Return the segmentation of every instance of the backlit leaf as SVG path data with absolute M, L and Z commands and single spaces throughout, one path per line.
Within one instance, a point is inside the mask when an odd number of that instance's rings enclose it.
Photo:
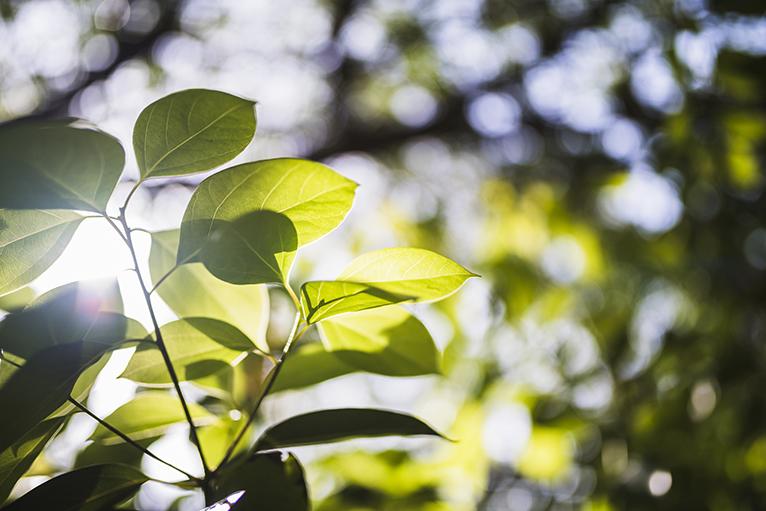
M 267 429 L 257 441 L 254 450 L 259 451 L 295 446 L 321 444 L 340 441 L 358 437 L 401 436 L 427 435 L 432 436 L 443 436 L 432 428 L 420 420 L 412 416 L 392 411 L 356 408 L 332 409 L 308 413 L 292 417 Z
M 298 248 L 317 239 L 335 229 L 344 219 L 351 206 L 357 185 L 324 165 L 300 159 L 280 158 L 239 165 L 219 172 L 202 182 L 192 196 L 183 219 L 178 256 L 178 262 L 201 261 L 217 277 L 236 284 L 282 282 L 286 279 Z
M 36 353 L 19 369 L 15 371 L 0 389 L 0 409 L 13 412 L 13 420 L 0 421 L 0 452 L 12 445 L 31 429 L 59 408 L 68 398 L 80 374 L 88 367 L 96 362 L 109 347 L 107 344 L 83 342 L 69 342 L 48 347 Z
M 0 295 L 7 294 L 20 288 L 42 274 L 61 254 L 73 236 L 83 217 L 73 212 L 60 210 L 0 210 Z
M 115 312 L 106 312 L 106 310 L 122 309 L 121 299 L 113 294 L 112 288 L 108 285 L 99 292 L 89 292 L 77 285 L 66 285 L 36 299 L 28 308 L 6 316 L 0 323 L 0 348 L 23 358 L 28 358 L 43 348 L 73 342 L 86 341 L 111 347 L 127 339 L 129 335 L 142 334 L 143 330 L 135 321 Z
M 424 324 L 403 308 L 396 305 L 334 317 L 323 321 L 318 327 L 323 341 L 327 349 L 348 365 L 369 372 L 393 376 L 413 376 L 440 372 L 440 354 Z
M 179 317 L 207 317 L 227 322 L 237 327 L 251 339 L 261 350 L 268 351 L 265 336 L 269 318 L 269 300 L 267 288 L 262 285 L 233 285 L 216 278 L 200 263 L 192 263 L 180 266 L 159 286 L 158 291 L 161 297 Z M 152 246 L 150 256 L 150 271 L 155 282 L 172 269 L 176 263 L 179 230 L 152 233 Z
M 45 421 L 32 428 L 27 434 L 14 445 L 0 452 L 0 505 L 5 501 L 16 483 L 30 467 L 48 442 L 59 430 L 64 421 L 63 417 Z
M 255 349 L 254 344 L 241 331 L 230 325 L 218 320 L 207 318 L 187 318 L 162 325 L 161 330 L 165 344 L 179 378 L 182 381 L 192 380 L 210 375 L 239 362 L 247 352 Z M 160 352 L 154 341 L 147 341 L 138 345 L 136 352 L 121 376 L 137 382 L 147 384 L 168 384 L 172 383 Z
M 280 372 L 271 389 L 272 393 L 303 388 L 312 385 L 347 374 L 352 373 L 358 370 L 342 360 L 333 352 L 326 351 L 319 342 L 296 347 L 292 350 L 289 357 L 285 361 Z
M 117 139 L 98 130 L 74 127 L 65 121 L 35 122 L 0 127 L 0 166 L 3 170 L 0 174 L 0 208 L 19 209 L 73 209 L 103 212 L 122 171 L 124 164 L 124 152 Z
M 171 94 L 156 101 L 144 109 L 138 117 L 133 133 L 133 143 L 137 161 L 142 179 L 164 176 L 176 176 L 209 170 L 232 159 L 246 148 L 254 136 L 256 124 L 254 102 L 221 92 L 201 89 L 190 89 Z
M 93 465 L 59 475 L 32 490 L 7 506 L 4 510 L 13 511 L 37 511 L 54 508 L 58 511 L 102 511 L 112 510 L 118 504 L 132 496 L 148 478 L 136 469 L 120 465 Z
M 343 313 L 364 310 L 409 300 L 416 301 L 432 301 L 442 299 L 457 291 L 467 279 L 476 275 L 447 258 L 427 250 L 415 248 L 389 248 L 368 253 L 356 258 L 345 268 L 336 281 L 315 281 L 305 283 L 300 291 L 304 313 L 310 322 L 316 322 L 328 317 Z

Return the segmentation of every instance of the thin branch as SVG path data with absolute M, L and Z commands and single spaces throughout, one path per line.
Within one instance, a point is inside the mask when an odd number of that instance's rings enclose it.
M 245 424 L 240 430 L 232 444 L 228 448 L 221 462 L 215 470 L 218 470 L 225 465 L 244 436 L 244 435 L 254 420 L 261 405 L 273 386 L 290 351 L 293 344 L 306 329 L 302 329 L 301 334 L 297 334 L 302 317 L 300 310 L 298 310 L 290 333 L 281 353 L 280 357 L 268 375 L 266 384 L 251 412 Z
M 70 396 L 67 400 L 108 430 L 118 436 L 129 444 L 142 452 L 146 455 L 181 473 L 192 480 L 199 481 L 199 479 L 180 468 L 162 459 L 130 438 L 127 435 L 96 415 L 84 405 Z
M 130 229 L 126 221 L 124 208 L 122 208 L 120 218 L 124 229 L 126 233 L 126 240 L 133 262 L 142 292 L 148 309 L 155 333 L 157 347 L 160 351 L 169 374 L 180 401 L 190 428 L 191 439 L 196 446 L 204 469 L 206 478 L 210 474 L 210 470 L 205 458 L 190 411 L 189 407 L 183 394 L 181 389 L 179 380 L 166 346 L 156 317 L 149 292 L 142 275 L 140 271 L 135 249 L 132 240 Z
M 146 455 L 181 473 L 192 480 L 200 480 L 187 472 L 160 458 L 147 449 L 136 442 L 126 434 L 99 417 L 84 405 L 70 395 L 67 400 L 73 405 L 89 416 L 105 428 L 125 441 L 125 442 L 139 450 Z M 0 350 L 0 360 L 8 363 L 17 368 L 23 368 L 21 365 L 5 357 L 1 348 Z

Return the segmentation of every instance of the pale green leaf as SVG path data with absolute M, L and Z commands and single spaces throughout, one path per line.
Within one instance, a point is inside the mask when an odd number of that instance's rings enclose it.
M 180 266 L 158 286 L 159 295 L 179 317 L 207 317 L 227 322 L 238 328 L 250 338 L 262 351 L 269 351 L 265 339 L 269 318 L 269 300 L 267 288 L 262 285 L 233 285 L 216 278 L 200 263 L 193 263 Z M 179 230 L 152 233 L 152 246 L 150 256 L 150 271 L 155 282 L 172 270 L 176 263 Z
M 256 348 L 250 339 L 233 326 L 218 320 L 207 318 L 187 318 L 162 325 L 161 330 L 166 347 L 180 380 L 185 381 L 205 377 L 215 373 L 226 367 L 235 365 L 245 357 L 246 353 Z M 140 383 L 154 385 L 163 385 L 172 383 L 160 352 L 154 341 L 147 341 L 138 345 L 136 352 L 121 376 Z
M 404 436 L 428 435 L 441 437 L 442 435 L 420 420 L 410 415 L 384 410 L 353 408 L 322 410 L 292 417 L 267 429 L 258 440 L 254 448 L 255 451 L 276 449 L 286 447 L 330 443 L 358 437 Z
M 430 334 L 424 325 L 404 308 L 397 306 L 390 306 L 376 309 L 333 317 L 322 322 L 318 326 L 322 340 L 328 350 L 349 366 L 369 372 L 393 376 L 413 376 L 440 372 L 440 364 L 441 356 Z
M 254 136 L 256 124 L 254 102 L 222 92 L 202 89 L 191 89 L 174 93 L 155 101 L 143 110 L 136 121 L 133 133 L 133 143 L 137 161 L 142 179 L 164 176 L 177 176 L 209 170 L 232 159 L 246 148 Z
M 79 215 L 70 211 L 54 210 L 0 210 L 0 295 L 12 292 L 27 284 L 43 273 L 61 254 L 68 244 L 83 218 Z
M 103 212 L 122 171 L 124 164 L 124 152 L 118 141 L 113 137 L 95 129 L 86 129 L 67 125 L 67 121 L 33 122 L 0 127 L 0 166 L 3 170 L 0 174 L 0 208 L 19 209 L 73 209 Z
M 300 291 L 304 313 L 310 322 L 314 323 L 337 314 L 364 310 L 409 300 L 419 302 L 443 299 L 458 290 L 466 280 L 476 275 L 449 259 L 426 249 L 410 248 L 390 248 L 367 253 L 356 258 L 345 268 L 336 281 L 315 281 L 305 283 Z
M 317 239 L 335 229 L 344 219 L 351 206 L 357 185 L 324 165 L 306 160 L 282 158 L 243 164 L 221 171 L 202 182 L 193 195 L 183 219 L 178 256 L 178 262 L 201 261 L 217 277 L 235 284 L 285 282 L 298 248 Z
M 198 436 L 204 452 L 205 458 L 210 465 L 214 467 L 218 466 L 224 457 L 227 450 L 235 439 L 241 427 L 243 427 L 244 421 L 234 421 L 226 416 L 206 427 L 198 429 Z M 240 441 L 240 449 L 235 454 L 246 447 L 245 443 Z
M 23 287 L 15 291 L 1 296 L 0 297 L 0 309 L 7 312 L 16 312 L 26 307 L 35 299 L 36 295 L 35 291 L 29 287 Z
M 185 414 L 178 397 L 165 392 L 153 391 L 140 393 L 104 419 L 110 425 L 129 436 L 132 440 L 140 440 L 160 436 L 169 426 L 186 420 Z M 189 403 L 189 411 L 197 426 L 211 424 L 218 419 L 203 407 L 194 403 Z M 108 444 L 123 443 L 122 439 L 100 424 L 90 438 Z
M 137 470 L 128 466 L 116 465 L 93 465 L 59 475 L 35 488 L 3 509 L 9 511 L 37 511 L 51 509 L 54 502 L 56 511 L 104 511 L 114 509 L 116 505 L 132 496 L 148 478 Z

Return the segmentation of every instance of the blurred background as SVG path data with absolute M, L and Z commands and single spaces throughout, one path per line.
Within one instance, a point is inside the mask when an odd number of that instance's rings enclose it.
M 142 107 L 172 90 L 211 87 L 258 100 L 259 123 L 255 141 L 237 161 L 297 155 L 323 161 L 361 184 L 353 210 L 343 228 L 305 250 L 294 273 L 296 280 L 334 276 L 357 252 L 408 244 L 440 251 L 481 275 L 444 303 L 415 309 L 444 353 L 444 375 L 402 379 L 356 373 L 269 399 L 270 421 L 319 407 L 375 405 L 413 412 L 459 440 L 455 443 L 414 440 L 355 441 L 324 448 L 300 448 L 316 510 L 552 510 L 684 509 L 741 510 L 766 508 L 766 293 L 766 4 L 757 0 L 294 0 L 290 1 L 0 0 L 0 120 L 73 116 L 91 121 L 130 147 L 132 126 Z M 33 285 L 38 292 L 74 280 L 118 275 L 128 315 L 149 322 L 128 269 L 131 261 L 110 229 L 96 221 L 84 223 L 62 258 Z M 133 219 L 148 230 L 177 227 L 196 179 L 147 182 L 131 204 Z M 135 385 L 117 378 L 119 361 L 106 367 L 88 405 L 105 415 L 131 397 Z M 48 465 L 66 469 L 89 432 L 71 426 L 45 453 Z M 270 340 L 278 347 L 290 320 L 286 300 L 273 289 Z M 184 458 L 183 435 L 169 436 L 155 445 L 156 452 Z M 171 502 L 179 495 L 147 484 L 138 503 Z M 116 200 L 125 196 L 138 172 L 130 160 Z M 200 500 L 195 495 L 177 503 L 178 509 L 198 509 Z M 148 255 L 149 236 L 139 246 Z

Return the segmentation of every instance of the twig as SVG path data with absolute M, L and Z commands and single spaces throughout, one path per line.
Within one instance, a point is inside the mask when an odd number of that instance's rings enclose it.
M 130 252 L 139 282 L 150 316 L 155 333 L 157 347 L 160 351 L 172 382 L 177 393 L 190 428 L 191 439 L 196 446 L 200 456 L 206 477 L 210 474 L 210 470 L 207 464 L 187 402 L 183 395 L 178 377 L 167 349 L 156 317 L 149 292 L 142 275 L 140 271 L 135 249 L 133 244 L 130 230 L 125 217 L 125 208 L 120 208 L 120 220 L 126 234 L 125 238 Z
M 296 314 L 293 326 L 279 358 L 267 377 L 267 382 L 245 424 L 240 430 L 232 444 L 230 445 L 216 471 L 225 465 L 242 439 L 245 433 L 252 423 L 263 401 L 270 391 L 288 355 L 293 344 L 301 335 L 296 335 L 302 318 L 300 309 Z M 304 329 L 301 334 L 306 330 Z

